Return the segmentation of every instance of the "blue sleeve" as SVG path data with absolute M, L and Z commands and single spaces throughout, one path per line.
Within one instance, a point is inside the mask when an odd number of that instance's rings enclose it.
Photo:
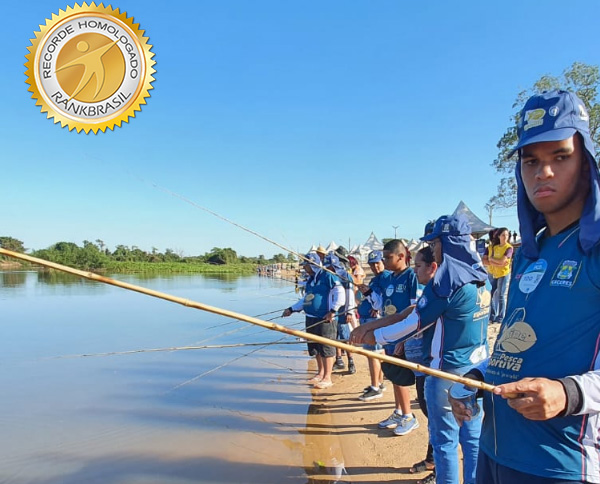
M 341 283 L 339 278 L 330 273 L 326 272 L 325 275 L 325 283 L 327 287 L 331 290 L 332 289 L 336 286 L 339 286 Z
M 432 289 L 431 282 L 425 288 L 422 295 L 417 302 L 417 306 L 416 310 L 419 316 L 421 328 L 435 321 L 445 312 L 448 307 L 449 302 L 449 298 L 441 298 L 435 295 Z
M 410 281 L 410 299 L 413 303 L 419 296 L 419 292 L 420 292 L 418 280 L 416 275 L 413 271 Z
M 588 257 L 588 265 L 587 270 L 589 278 L 596 288 L 600 288 L 600 245 L 596 245 L 591 251 L 590 255 Z

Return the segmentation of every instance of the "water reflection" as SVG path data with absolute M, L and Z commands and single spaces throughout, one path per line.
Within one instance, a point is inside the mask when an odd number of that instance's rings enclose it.
M 25 285 L 27 273 L 25 272 L 2 272 L 0 275 L 0 287 L 13 288 Z
M 304 456 L 304 468 L 308 479 L 306 484 L 341 484 L 349 481 L 344 480 L 347 473 L 345 466 L 340 438 L 332 431 L 335 427 L 327 403 L 316 400 L 307 407 L 306 426 L 303 432 L 305 440 L 303 450 Z
M 238 328 L 227 326 L 229 320 L 116 287 L 53 272 L 0 272 L 3 335 L 0 341 L 0 384 L 6 391 L 0 401 L 0 426 L 4 435 L 0 443 L 0 482 L 19 484 L 75 484 L 90 482 L 129 484 L 149 481 L 165 484 L 242 482 L 246 484 L 306 483 L 307 475 L 302 457 L 303 435 L 296 430 L 303 426 L 310 395 L 304 386 L 298 387 L 296 374 L 304 374 L 305 363 L 295 345 L 204 349 L 195 351 L 140 352 L 121 356 L 83 357 L 79 355 L 192 345 L 271 342 L 281 338 L 281 334 L 236 321 Z M 155 275 L 148 279 L 139 274 L 118 274 L 117 279 L 248 314 L 262 314 L 291 305 L 296 298 L 292 285 L 265 278 L 221 275 Z M 315 455 L 307 466 L 312 469 L 316 460 L 331 463 Z M 292 441 L 298 446 L 293 450 L 279 440 Z M 316 480 L 327 469 L 312 472 Z
M 77 276 L 62 272 L 53 270 L 37 270 L 37 282 L 41 284 L 52 285 L 61 285 L 66 286 L 79 285 L 89 283 L 91 283 L 91 281 Z

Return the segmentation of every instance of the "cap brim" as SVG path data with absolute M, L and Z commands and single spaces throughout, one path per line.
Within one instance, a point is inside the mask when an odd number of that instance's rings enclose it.
M 512 149 L 508 155 L 508 158 L 512 157 L 518 150 L 525 146 L 536 143 L 542 142 L 557 141 L 561 141 L 565 140 L 574 136 L 577 131 L 575 128 L 560 128 L 558 129 L 550 130 L 531 137 L 528 137 L 521 142 L 520 142 Z
M 425 241 L 426 242 L 439 238 L 439 234 L 437 234 L 431 233 L 427 235 L 420 238 L 421 241 Z

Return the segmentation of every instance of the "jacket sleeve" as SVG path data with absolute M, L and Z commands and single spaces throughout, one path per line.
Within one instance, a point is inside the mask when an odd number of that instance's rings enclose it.
M 329 309 L 337 311 L 344 306 L 346 301 L 345 294 L 345 290 L 341 284 L 337 284 L 329 291 Z
M 385 345 L 386 344 L 392 343 L 404 337 L 413 332 L 418 328 L 419 322 L 419 317 L 416 311 L 413 311 L 407 318 L 397 323 L 374 330 L 374 335 L 377 343 Z
M 563 379 L 559 380 L 565 386 L 565 390 L 567 394 L 567 410 L 564 415 L 575 415 L 594 414 L 600 412 L 600 370 L 594 370 L 581 375 L 569 376 Z M 572 381 L 576 386 L 572 386 Z
M 292 311 L 296 312 L 300 312 L 303 311 L 304 301 L 305 298 L 303 297 L 295 303 L 290 307 Z

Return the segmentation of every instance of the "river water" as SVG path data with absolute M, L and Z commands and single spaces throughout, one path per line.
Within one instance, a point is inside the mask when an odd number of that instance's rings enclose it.
M 15 484 L 66 484 L 299 483 L 316 482 L 306 475 L 314 456 L 307 455 L 306 428 L 312 400 L 308 386 L 302 385 L 309 363 L 304 344 L 295 344 L 115 354 L 137 350 L 243 343 L 295 342 L 290 336 L 107 285 L 63 274 L 33 272 L 0 272 L 0 383 L 2 390 L 0 401 L 0 482 Z M 271 319 L 297 299 L 292 283 L 261 277 L 223 277 L 192 275 L 160 276 L 116 275 L 119 280 L 253 316 L 278 311 L 261 317 Z M 295 315 L 281 322 L 302 329 L 301 316 Z

